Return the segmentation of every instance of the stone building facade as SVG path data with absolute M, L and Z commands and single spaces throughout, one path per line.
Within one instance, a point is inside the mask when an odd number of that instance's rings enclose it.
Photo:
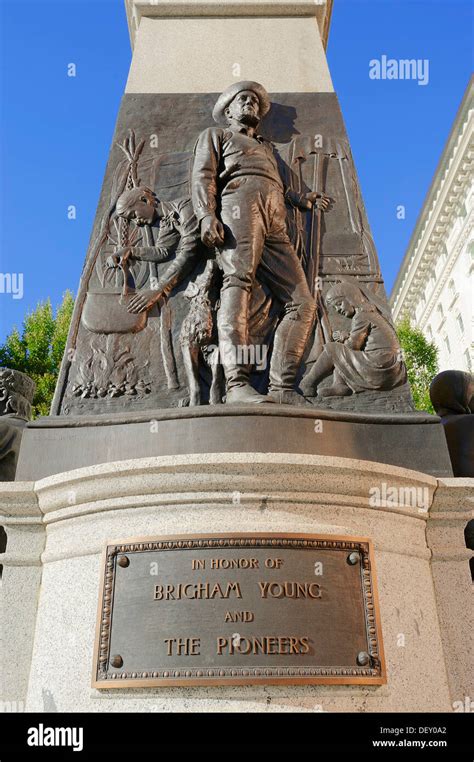
M 395 282 L 390 299 L 395 322 L 406 316 L 422 330 L 427 339 L 434 341 L 439 351 L 439 369 L 474 370 L 474 143 L 474 79 L 471 78 L 456 117 Z

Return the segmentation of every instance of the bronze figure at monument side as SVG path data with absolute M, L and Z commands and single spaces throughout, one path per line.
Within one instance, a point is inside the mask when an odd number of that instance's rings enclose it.
M 17 462 L 23 431 L 32 412 L 32 403 L 36 385 L 30 377 L 19 371 L 8 368 L 0 367 L 0 481 L 14 481 Z
M 474 375 L 465 371 L 453 370 L 448 370 L 440 373 L 432 380 L 430 387 L 430 398 L 436 413 L 440 416 L 445 432 L 454 475 L 458 477 L 474 477 Z

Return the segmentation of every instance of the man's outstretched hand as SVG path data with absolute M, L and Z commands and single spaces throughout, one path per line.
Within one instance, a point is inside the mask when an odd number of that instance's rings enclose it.
M 137 314 L 152 308 L 155 303 L 159 300 L 162 295 L 162 290 L 142 290 L 133 295 L 130 299 L 127 305 L 127 311 L 131 313 Z
M 207 247 L 212 248 L 216 246 L 222 246 L 224 242 L 224 225 L 213 215 L 208 215 L 201 220 L 201 240 Z

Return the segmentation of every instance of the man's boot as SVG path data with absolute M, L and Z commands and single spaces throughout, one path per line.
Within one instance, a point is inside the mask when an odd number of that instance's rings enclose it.
M 220 361 L 224 370 L 226 382 L 226 404 L 249 404 L 274 402 L 269 397 L 258 393 L 249 382 L 251 366 L 238 361 L 237 349 L 249 346 L 248 331 L 249 291 L 243 288 L 230 287 L 221 289 L 221 304 L 218 315 L 219 347 Z
M 296 379 L 306 344 L 314 320 L 314 310 L 312 305 L 302 305 L 289 310 L 280 324 L 275 334 L 274 346 L 271 360 L 269 394 L 273 401 L 279 404 L 287 404 L 295 406 L 312 406 L 295 388 Z
M 250 371 L 250 366 L 239 366 L 235 365 L 232 367 L 228 365 L 224 365 L 227 382 L 226 400 L 226 404 L 242 404 L 271 403 L 275 401 L 270 397 L 259 393 L 251 386 L 249 381 Z
M 226 393 L 226 404 L 239 404 L 272 403 L 275 401 L 271 396 L 259 394 L 249 383 L 241 386 L 234 386 L 228 389 Z
M 270 390 L 268 395 L 272 401 L 278 404 L 285 404 L 295 406 L 301 406 L 312 407 L 311 403 L 306 400 L 303 395 L 296 390 L 291 390 L 284 389 L 280 390 Z
M 226 394 L 226 404 L 240 404 L 271 403 L 275 401 L 269 397 L 259 393 L 252 387 L 249 380 L 251 367 L 247 365 L 237 365 L 229 355 L 222 354 L 221 359 L 225 374 L 227 387 Z

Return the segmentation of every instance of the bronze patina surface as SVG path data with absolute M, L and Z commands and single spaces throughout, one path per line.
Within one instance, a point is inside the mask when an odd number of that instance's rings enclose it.
M 93 687 L 104 688 L 271 683 L 284 684 L 319 683 L 360 684 L 381 684 L 386 681 L 372 549 L 368 538 L 290 534 L 252 534 L 248 533 L 132 539 L 109 544 L 105 548 L 94 661 Z

